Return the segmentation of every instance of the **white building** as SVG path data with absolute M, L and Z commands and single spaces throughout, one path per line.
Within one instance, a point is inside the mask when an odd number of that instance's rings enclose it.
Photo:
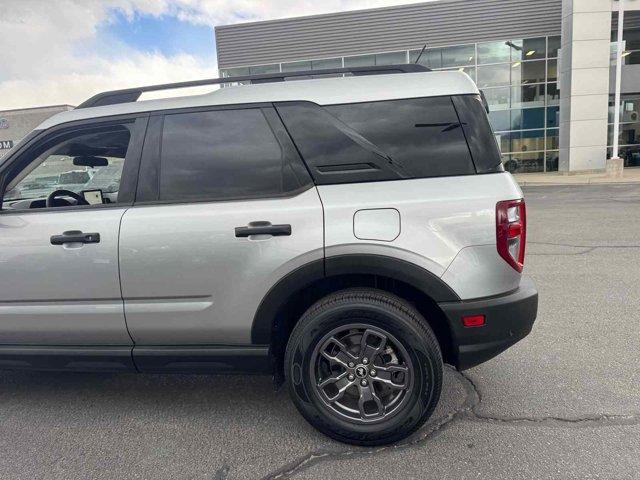
M 0 111 L 0 159 L 16 144 L 42 122 L 53 115 L 63 111 L 71 110 L 74 107 L 67 105 L 56 105 L 43 107 L 20 109 Z

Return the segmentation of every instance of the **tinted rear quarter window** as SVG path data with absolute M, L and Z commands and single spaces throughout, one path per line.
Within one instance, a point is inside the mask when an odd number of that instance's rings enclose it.
M 290 187 L 291 177 L 285 167 L 283 151 L 260 108 L 246 108 L 170 114 L 164 117 L 160 171 L 160 200 L 205 200 L 250 198 L 280 195 Z
M 398 162 L 411 178 L 419 178 L 439 176 L 471 174 L 475 172 L 466 141 L 450 97 L 435 97 L 327 106 L 327 111 L 362 135 L 389 155 L 394 161 Z
M 461 121 L 476 169 L 478 173 L 487 173 L 503 171 L 500 150 L 496 141 L 489 123 L 485 108 L 480 97 L 476 95 L 460 95 L 452 97 L 456 110 Z
M 277 106 L 283 120 L 310 169 L 317 184 L 325 184 L 474 174 L 475 170 L 463 130 L 450 96 L 442 97 L 409 99 L 334 105 L 322 107 L 306 102 L 281 103 Z

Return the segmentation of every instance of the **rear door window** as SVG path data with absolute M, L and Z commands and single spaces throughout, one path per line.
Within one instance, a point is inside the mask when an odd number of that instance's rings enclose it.
M 282 147 L 276 138 L 261 108 L 242 108 L 170 114 L 165 115 L 161 145 L 159 199 L 175 201 L 235 199 L 278 196 L 299 186 L 286 162 Z

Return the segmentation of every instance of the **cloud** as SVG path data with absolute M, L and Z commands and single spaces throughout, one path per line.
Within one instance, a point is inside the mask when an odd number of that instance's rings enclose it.
M 132 20 L 138 15 L 171 16 L 189 23 L 208 26 L 331 12 L 411 2 L 413 0 L 325 0 L 321 2 L 308 0 L 50 0 L 3 0 L 0 21 L 3 42 L 0 51 L 0 110 L 5 109 L 65 103 L 74 105 L 100 91 L 139 85 L 169 82 L 217 76 L 217 67 L 214 56 L 207 58 L 186 54 L 167 56 L 157 52 L 141 52 L 115 39 L 101 36 L 100 29 L 114 20 L 116 12 Z
M 191 22 L 212 25 L 230 24 L 249 21 L 256 21 L 327 13 L 413 3 L 419 3 L 431 0 L 326 0 L 320 1 L 312 0 L 176 0 L 166 6 L 181 18 Z
M 217 77 L 217 66 L 208 66 L 191 55 L 181 55 L 168 57 L 158 54 L 135 53 L 128 57 L 114 61 L 102 58 L 92 58 L 78 64 L 81 69 L 27 78 L 11 79 L 0 82 L 0 99 L 3 109 L 45 105 L 62 104 L 77 105 L 98 92 L 134 86 L 176 82 L 192 79 Z

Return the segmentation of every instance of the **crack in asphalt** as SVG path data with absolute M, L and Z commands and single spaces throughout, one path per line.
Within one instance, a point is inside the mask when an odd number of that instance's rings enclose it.
M 445 429 L 457 419 L 471 413 L 476 404 L 480 399 L 476 392 L 475 387 L 469 382 L 462 382 L 466 393 L 464 402 L 460 407 L 452 412 L 429 423 L 417 436 L 413 436 L 406 440 L 395 444 L 385 446 L 368 448 L 364 447 L 349 447 L 336 451 L 314 451 L 266 475 L 263 480 L 288 479 L 304 470 L 324 461 L 339 460 L 350 458 L 365 457 L 383 452 L 408 448 L 425 443 Z M 458 373 L 451 367 L 447 367 L 453 372 Z
M 474 421 L 481 421 L 502 424 L 535 424 L 549 426 L 579 426 L 583 427 L 623 425 L 631 425 L 640 424 L 640 413 L 628 414 L 594 414 L 575 417 L 567 417 L 547 416 L 537 417 L 533 416 L 513 417 L 507 417 L 487 415 L 476 411 L 482 401 L 482 395 L 479 389 L 475 383 L 468 375 L 463 372 L 457 372 L 463 379 L 467 381 L 478 397 L 478 402 L 473 405 L 471 409 L 471 414 L 468 419 Z
M 422 446 L 447 428 L 457 420 L 483 422 L 506 425 L 533 424 L 545 426 L 568 427 L 584 427 L 640 424 L 640 414 L 620 415 L 602 414 L 577 417 L 558 417 L 554 416 L 536 417 L 508 417 L 490 416 L 476 411 L 482 401 L 482 395 L 479 389 L 472 379 L 466 374 L 447 366 L 462 383 L 466 393 L 464 402 L 460 407 L 447 415 L 429 423 L 420 433 L 402 442 L 391 445 L 371 448 L 363 447 L 348 447 L 336 451 L 316 450 L 287 464 L 264 476 L 262 480 L 280 480 L 292 478 L 299 473 L 323 462 L 365 457 L 380 453 Z

